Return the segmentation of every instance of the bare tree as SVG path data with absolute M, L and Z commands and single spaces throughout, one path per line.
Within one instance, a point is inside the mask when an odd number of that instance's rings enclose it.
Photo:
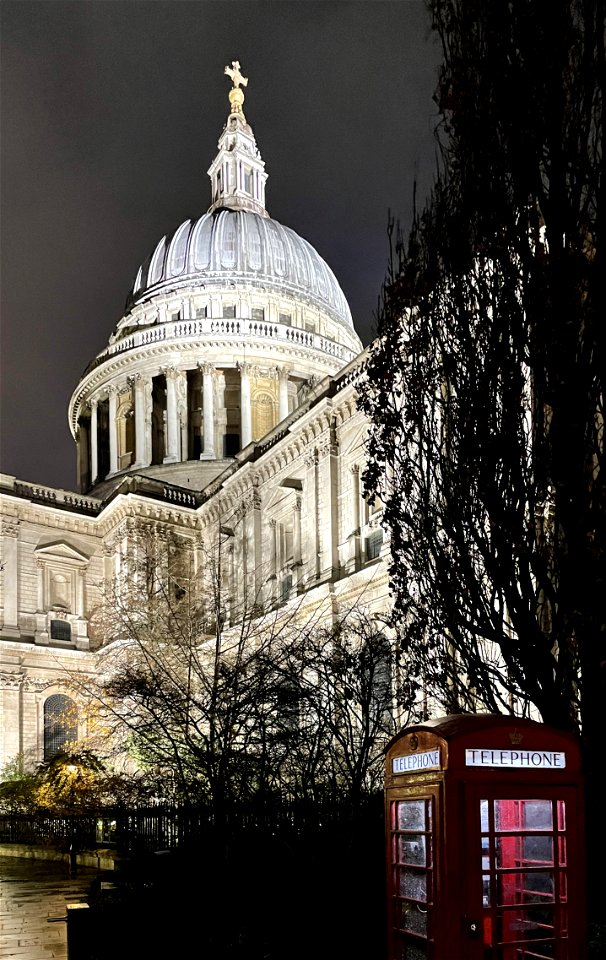
M 541 4 L 436 0 L 428 3 L 444 54 L 438 85 L 440 163 L 435 188 L 406 242 L 391 229 L 394 253 L 379 312 L 379 335 L 368 370 L 368 384 L 364 404 L 372 422 L 368 483 L 388 477 L 385 515 L 392 533 L 396 633 L 420 688 L 424 685 L 448 710 L 536 710 L 546 722 L 583 733 L 589 779 L 599 775 L 596 762 L 606 687 L 606 624 L 603 599 L 606 568 L 606 499 L 604 477 L 604 264 L 600 241 L 600 202 L 604 189 L 602 142 L 605 79 L 604 6 L 601 0 L 556 0 L 546 13 Z

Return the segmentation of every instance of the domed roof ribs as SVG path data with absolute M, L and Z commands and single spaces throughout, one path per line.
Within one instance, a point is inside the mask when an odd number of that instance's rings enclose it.
M 269 216 L 265 206 L 265 185 L 267 178 L 264 162 L 258 149 L 252 129 L 246 120 L 242 107 L 244 100 L 243 86 L 247 86 L 249 79 L 241 75 L 239 61 L 233 61 L 231 67 L 225 66 L 225 74 L 231 78 L 233 85 L 229 92 L 230 113 L 218 143 L 218 153 L 208 171 L 211 182 L 212 200 L 208 213 L 222 208 L 251 211 L 265 217 Z

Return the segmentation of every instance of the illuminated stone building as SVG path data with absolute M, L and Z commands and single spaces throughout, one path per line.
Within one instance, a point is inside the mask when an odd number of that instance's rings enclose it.
M 295 601 L 335 612 L 361 597 L 369 610 L 384 609 L 387 602 L 385 551 L 379 513 L 362 495 L 366 423 L 356 404 L 356 384 L 363 372 L 363 353 L 345 297 L 331 269 L 308 242 L 269 216 L 265 204 L 266 169 L 243 109 L 245 79 L 236 63 L 225 70 L 231 78 L 230 111 L 209 173 L 212 201 L 207 213 L 181 224 L 172 235 L 163 237 L 139 269 L 125 309 L 105 348 L 89 365 L 71 397 L 68 419 L 78 450 L 79 492 L 68 492 L 2 475 L 2 623 L 0 635 L 0 765 L 20 753 L 34 764 L 75 733 L 56 721 L 68 695 L 66 679 L 71 673 L 95 674 L 99 654 L 90 638 L 89 621 L 106 581 L 117 573 L 130 539 L 142 526 L 163 537 L 169 530 L 196 545 L 213 543 L 227 527 L 225 554 L 230 573 L 231 609 L 237 611 L 240 595 L 248 589 L 272 608 Z

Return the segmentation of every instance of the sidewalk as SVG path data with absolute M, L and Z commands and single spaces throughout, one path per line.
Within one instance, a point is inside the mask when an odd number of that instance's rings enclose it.
M 91 883 L 97 872 L 89 868 L 79 868 L 75 877 L 70 878 L 68 864 L 61 862 L 0 856 L 0 957 L 5 960 L 67 960 L 67 924 L 63 921 L 49 923 L 49 919 L 66 918 L 66 904 L 85 900 Z

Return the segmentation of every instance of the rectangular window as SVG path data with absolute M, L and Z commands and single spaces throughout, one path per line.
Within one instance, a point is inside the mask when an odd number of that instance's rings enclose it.
M 402 800 L 391 803 L 390 820 L 391 871 L 393 888 L 392 913 L 393 935 L 398 957 L 419 959 L 428 957 L 432 935 L 432 921 L 434 873 L 433 850 L 433 817 L 432 802 L 430 798 Z
M 281 584 L 281 597 L 283 602 L 286 602 L 289 598 L 293 583 L 293 578 L 291 574 L 289 574 L 283 578 Z
M 224 304 L 222 310 L 222 318 L 236 318 L 236 309 L 235 304 Z
M 179 311 L 175 311 L 170 314 L 170 319 L 173 323 L 174 322 L 181 320 L 181 312 Z
M 288 325 L 292 325 L 292 319 L 291 314 L 287 313 L 279 312 L 279 322 Z
M 383 541 L 383 530 L 374 530 L 366 539 L 366 559 L 370 561 L 379 558 Z
M 70 623 L 64 620 L 51 620 L 50 627 L 50 640 L 68 641 L 67 642 L 71 641 L 71 627 Z
M 207 306 L 203 306 L 201 307 L 196 307 L 195 314 L 196 318 L 206 318 L 207 316 L 207 310 L 208 310 Z
M 260 307 L 253 307 L 251 316 L 252 320 L 259 321 L 264 321 L 265 317 L 265 313 L 264 308 Z

